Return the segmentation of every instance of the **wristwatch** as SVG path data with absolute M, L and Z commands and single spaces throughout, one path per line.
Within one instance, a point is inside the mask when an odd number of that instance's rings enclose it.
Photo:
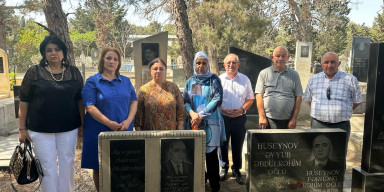
M 246 110 L 242 107 L 241 108 L 243 111 L 242 115 L 246 114 Z

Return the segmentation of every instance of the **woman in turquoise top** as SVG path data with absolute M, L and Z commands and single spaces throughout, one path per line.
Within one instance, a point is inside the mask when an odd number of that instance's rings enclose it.
M 133 120 L 137 110 L 137 99 L 135 91 L 129 78 L 119 74 L 119 70 L 121 66 L 121 56 L 119 50 L 112 48 L 104 48 L 99 59 L 98 73 L 88 78 L 82 90 L 82 98 L 87 111 L 84 121 L 84 132 L 83 149 L 81 167 L 84 168 L 93 169 L 93 178 L 98 191 L 99 172 L 98 151 L 98 136 L 100 132 L 111 131 L 133 131 Z
M 207 175 L 212 191 L 220 191 L 219 176 L 219 165 L 217 153 L 217 148 L 221 146 L 222 142 L 226 139 L 225 134 L 225 130 L 223 118 L 221 114 L 220 108 L 222 101 L 223 91 L 220 80 L 218 76 L 209 72 L 209 63 L 208 58 L 205 52 L 201 51 L 195 54 L 193 66 L 194 70 L 194 75 L 187 80 L 183 95 L 186 109 L 186 113 L 190 115 L 192 126 L 197 126 L 206 132 L 206 159 Z

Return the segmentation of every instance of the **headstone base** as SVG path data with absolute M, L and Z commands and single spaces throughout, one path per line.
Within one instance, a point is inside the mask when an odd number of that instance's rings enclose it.
M 352 192 L 382 192 L 384 189 L 384 173 L 369 173 L 363 170 L 359 167 L 360 168 L 353 168 L 352 175 Z

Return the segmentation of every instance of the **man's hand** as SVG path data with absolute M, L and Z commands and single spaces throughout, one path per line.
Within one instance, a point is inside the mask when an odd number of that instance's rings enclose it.
M 288 127 L 286 128 L 291 129 L 295 129 L 296 127 L 296 119 L 291 119 L 288 123 Z
M 259 127 L 262 129 L 266 129 L 267 125 L 268 127 L 268 122 L 266 117 L 264 116 L 259 116 Z

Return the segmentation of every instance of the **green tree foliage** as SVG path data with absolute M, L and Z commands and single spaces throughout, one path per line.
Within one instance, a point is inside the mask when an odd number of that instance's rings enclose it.
M 40 58 L 39 47 L 40 43 L 43 41 L 44 37 L 48 35 L 48 32 L 43 29 L 39 26 L 32 22 L 28 22 L 24 28 L 17 28 L 18 33 L 17 36 L 18 40 L 14 47 L 14 61 L 17 67 L 18 71 L 26 71 L 31 65 L 36 64 L 40 60 L 35 58 Z M 32 59 L 36 59 L 33 62 Z
M 257 1 L 241 0 L 237 1 L 225 0 L 218 0 L 216 1 L 204 1 L 198 4 L 197 1 L 194 7 L 190 7 L 189 11 L 191 27 L 193 32 L 194 42 L 196 50 L 203 50 L 207 51 L 211 63 L 216 63 L 223 60 L 228 52 L 228 46 L 234 46 L 246 50 L 253 51 L 257 49 L 257 45 L 255 45 L 255 40 L 261 37 L 266 28 L 270 23 L 270 21 L 260 16 L 261 12 L 257 9 L 259 2 Z M 211 72 L 218 73 L 218 65 L 211 65 Z
M 81 53 L 83 53 L 86 55 L 90 55 L 90 51 L 92 48 L 92 44 L 94 44 L 96 39 L 96 36 L 95 31 L 89 31 L 82 33 L 78 33 L 80 32 L 74 30 L 70 32 L 70 37 L 74 45 L 74 52 L 76 56 L 80 56 Z
M 380 14 L 379 14 L 375 17 L 374 22 L 370 31 L 371 38 L 371 42 L 384 42 L 384 14 L 382 13 Z
M 77 8 L 76 9 L 75 13 L 75 17 L 69 19 L 71 32 L 72 31 L 76 31 L 80 33 L 84 33 L 95 30 L 95 22 L 94 22 L 97 15 L 97 10 L 91 6 L 88 6 L 88 4 L 83 5 L 79 3 Z

